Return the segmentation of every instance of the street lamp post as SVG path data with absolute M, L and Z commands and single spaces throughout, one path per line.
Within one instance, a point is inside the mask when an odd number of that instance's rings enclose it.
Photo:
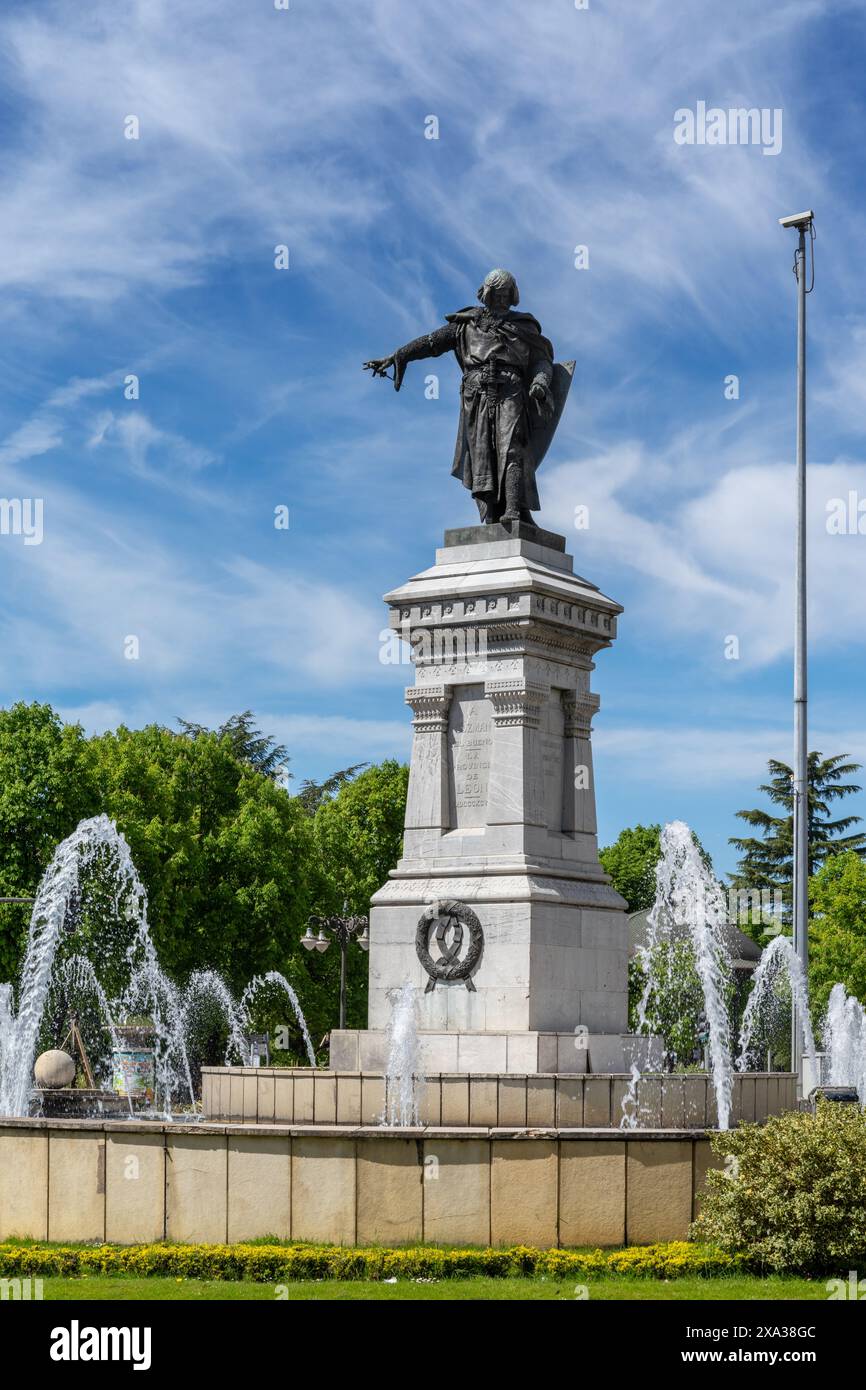
M 308 950 L 326 951 L 330 944 L 328 933 L 339 943 L 341 952 L 340 979 L 339 1027 L 343 1030 L 346 1026 L 347 996 L 347 958 L 349 941 L 357 934 L 357 945 L 365 952 L 369 949 L 368 917 L 364 916 L 353 916 L 348 913 L 348 904 L 344 902 L 343 915 L 327 917 L 315 916 L 310 917 L 305 934 L 301 939 L 302 945 Z
M 797 515 L 796 532 L 796 603 L 794 671 L 794 712 L 795 756 L 793 787 L 793 944 L 806 976 L 808 964 L 808 893 L 809 851 L 807 659 L 806 404 L 806 296 L 814 286 L 814 252 L 812 264 L 812 284 L 807 288 L 807 236 L 814 241 L 813 212 L 809 211 L 780 219 L 782 227 L 796 229 L 799 237 L 794 266 L 797 283 L 797 385 L 796 476 Z M 803 1084 L 802 1027 L 795 1005 L 792 1011 L 792 1069 L 798 1073 L 801 1089 Z

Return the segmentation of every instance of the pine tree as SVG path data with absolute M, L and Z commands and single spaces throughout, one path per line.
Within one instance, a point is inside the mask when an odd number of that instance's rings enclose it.
M 793 867 L 793 771 L 786 764 L 772 759 L 767 762 L 771 780 L 759 787 L 782 812 L 777 816 L 763 809 L 739 810 L 736 816 L 761 833 L 759 837 L 731 837 L 729 841 L 741 854 L 736 873 L 730 877 L 733 887 L 748 889 L 780 889 L 789 916 Z M 841 780 L 860 770 L 860 763 L 846 761 L 847 753 L 824 759 L 820 752 L 810 752 L 808 760 L 808 815 L 809 873 L 817 872 L 830 854 L 851 851 L 866 857 L 866 833 L 846 833 L 862 819 L 854 815 L 831 819 L 832 803 L 861 790 L 859 785 Z
M 286 747 L 278 743 L 255 726 L 255 717 L 249 709 L 239 714 L 231 716 L 214 731 L 205 726 L 179 718 L 177 720 L 183 734 L 194 739 L 212 733 L 230 740 L 234 756 L 278 784 L 292 777 L 287 770 L 290 759 Z
M 365 761 L 332 774 L 320 783 L 312 779 L 304 779 L 297 797 L 307 814 L 314 815 L 322 805 L 337 796 L 341 789 L 352 781 L 357 774 L 369 766 Z

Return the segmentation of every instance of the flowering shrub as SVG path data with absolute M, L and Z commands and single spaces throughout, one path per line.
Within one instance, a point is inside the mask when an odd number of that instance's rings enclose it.
M 725 1169 L 708 1174 L 708 1189 L 691 1232 L 694 1240 L 711 1242 L 725 1253 L 739 1255 L 752 1270 L 800 1273 L 821 1273 L 866 1266 L 866 1114 L 856 1105 L 822 1102 L 815 1113 L 791 1112 L 771 1118 L 764 1125 L 748 1125 L 713 1137 L 714 1152 L 725 1159 Z
M 624 1276 L 668 1279 L 686 1275 L 709 1276 L 737 1272 L 742 1266 L 738 1257 L 682 1241 L 610 1251 L 540 1250 L 522 1246 L 505 1249 L 453 1249 L 429 1247 L 391 1249 L 296 1245 L 180 1245 L 100 1246 L 88 1247 L 0 1244 L 0 1278 L 26 1275 L 71 1277 L 89 1275 L 169 1276 L 213 1280 L 246 1280 L 268 1283 L 330 1279 L 447 1278 L 537 1276 L 555 1278 Z

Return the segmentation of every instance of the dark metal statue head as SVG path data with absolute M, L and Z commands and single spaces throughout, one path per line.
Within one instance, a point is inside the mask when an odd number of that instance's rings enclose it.
M 483 304 L 487 305 L 492 297 L 500 302 L 505 307 L 511 307 L 519 304 L 519 294 L 516 279 L 510 272 L 501 268 L 494 268 L 487 274 L 477 293 L 477 297 Z

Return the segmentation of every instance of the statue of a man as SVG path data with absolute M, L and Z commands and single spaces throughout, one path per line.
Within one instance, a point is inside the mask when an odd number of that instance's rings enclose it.
M 377 376 L 385 376 L 392 365 L 394 388 L 399 391 L 407 363 L 454 351 L 462 371 L 461 411 L 452 472 L 474 495 L 482 522 L 517 521 L 532 522 L 531 513 L 540 507 L 534 472 L 549 443 L 571 379 L 569 369 L 554 367 L 552 343 L 542 335 L 540 324 L 531 314 L 514 311 L 520 297 L 514 276 L 504 269 L 493 269 L 478 290 L 479 306 L 471 306 L 446 316 L 446 325 L 397 349 L 391 356 L 363 364 Z M 567 383 L 554 390 L 555 372 L 564 373 Z

